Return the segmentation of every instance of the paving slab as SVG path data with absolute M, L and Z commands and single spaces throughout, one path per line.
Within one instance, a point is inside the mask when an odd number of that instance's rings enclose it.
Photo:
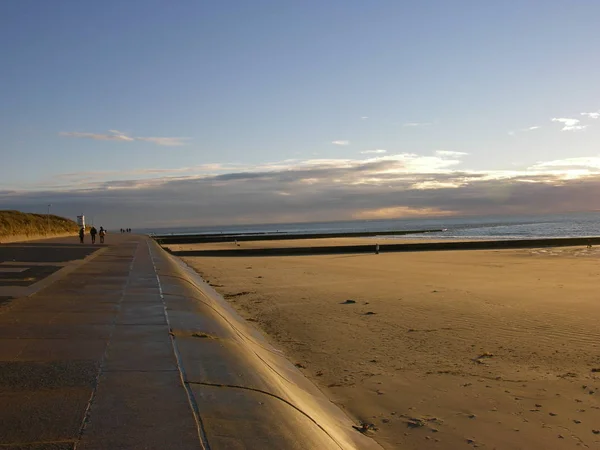
M 174 354 L 170 338 L 167 336 L 159 340 L 156 339 L 148 340 L 142 337 L 121 340 L 113 342 L 108 347 L 104 371 L 177 371 L 177 363 Z
M 81 427 L 82 414 L 90 397 L 90 389 L 81 387 L 45 390 L 6 392 L 0 393 L 0 402 L 3 406 L 0 410 L 0 442 L 3 449 L 5 446 L 29 448 L 25 446 L 32 445 L 51 444 L 57 441 L 68 441 L 74 443 Z
M 22 391 L 43 390 L 78 387 L 93 389 L 95 384 L 99 366 L 98 361 L 86 360 L 75 360 L 65 361 L 57 360 L 55 361 L 0 361 L 0 393 Z
M 189 449 L 200 450 L 198 434 L 178 371 L 160 372 L 136 372 L 110 372 L 102 374 L 99 383 L 96 398 L 90 409 L 89 421 L 85 428 L 82 439 L 77 448 L 83 450 L 110 449 L 118 450 L 123 449 Z
M 100 361 L 106 351 L 106 341 L 102 339 L 80 339 L 76 340 L 62 339 L 5 339 L 0 341 L 0 345 L 3 344 L 14 349 L 12 359 L 16 361 L 59 361 L 82 360 Z M 0 353 L 3 353 L 2 347 Z

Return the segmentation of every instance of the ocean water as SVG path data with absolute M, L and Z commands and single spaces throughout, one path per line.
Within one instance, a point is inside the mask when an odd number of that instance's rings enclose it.
M 513 239 L 569 237 L 600 236 L 600 212 L 593 213 L 577 213 L 554 215 L 458 217 L 354 221 L 277 224 L 243 225 L 208 227 L 188 227 L 136 230 L 138 232 L 153 234 L 200 234 L 223 233 L 242 233 L 246 234 L 271 233 L 292 234 L 301 233 L 371 232 L 386 231 L 439 229 L 445 231 L 401 236 L 397 238 L 422 238 Z

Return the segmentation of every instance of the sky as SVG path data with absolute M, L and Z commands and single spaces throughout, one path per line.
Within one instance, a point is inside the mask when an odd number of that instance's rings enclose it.
M 46 213 L 49 205 L 52 213 L 73 218 L 83 213 L 108 227 L 162 227 L 468 215 L 543 213 L 600 210 L 600 50 L 598 24 L 600 1 L 528 0 L 515 1 L 445 0 L 400 1 L 394 0 L 212 1 L 106 0 L 101 2 L 21 0 L 0 2 L 0 208 Z

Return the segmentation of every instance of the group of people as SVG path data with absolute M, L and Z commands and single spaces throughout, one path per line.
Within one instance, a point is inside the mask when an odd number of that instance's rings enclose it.
M 96 240 L 96 236 L 99 235 L 101 245 L 102 244 L 103 244 L 105 240 L 106 230 L 101 226 L 99 230 L 98 230 L 93 226 L 92 226 L 89 231 L 92 243 L 93 244 L 95 244 Z M 79 231 L 79 233 L 80 243 L 84 243 L 85 233 L 85 228 L 81 227 Z
M 125 233 L 131 233 L 131 228 L 127 228 L 125 229 L 121 228 L 120 231 L 122 234 Z

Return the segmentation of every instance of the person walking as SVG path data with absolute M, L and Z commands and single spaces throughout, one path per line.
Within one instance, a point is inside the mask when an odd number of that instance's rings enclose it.
M 99 232 L 100 242 L 102 245 L 104 242 L 106 231 L 101 225 Z
M 80 243 L 84 244 L 85 231 L 84 227 L 81 227 L 79 231 L 79 233 Z
M 90 230 L 90 233 L 92 244 L 95 244 L 97 232 L 97 230 L 93 225 Z

